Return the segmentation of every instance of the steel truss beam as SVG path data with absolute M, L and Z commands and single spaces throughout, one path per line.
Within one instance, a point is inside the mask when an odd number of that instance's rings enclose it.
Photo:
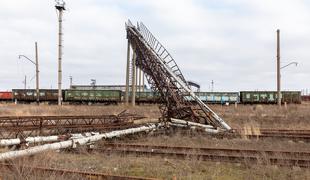
M 54 134 L 56 135 L 70 133 L 83 132 L 94 131 L 103 132 L 107 130 L 120 129 L 133 126 L 133 121 L 135 120 L 144 118 L 145 117 L 130 114 L 122 112 L 118 115 L 107 115 L 85 116 L 18 116 L 0 117 L 0 139 L 13 138 L 25 138 L 31 136 L 35 136 L 50 135 Z

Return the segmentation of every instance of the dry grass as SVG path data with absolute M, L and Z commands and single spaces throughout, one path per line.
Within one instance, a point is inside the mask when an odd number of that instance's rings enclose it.
M 239 105 L 236 109 L 232 104 L 231 106 L 211 105 L 209 106 L 234 128 L 244 128 L 245 126 L 249 126 L 259 128 L 310 128 L 309 124 L 310 120 L 310 104 L 302 104 L 300 105 L 288 105 L 287 108 L 283 107 L 279 109 L 276 105 Z M 151 118 L 159 118 L 161 115 L 158 106 L 154 105 L 145 105 L 133 107 L 129 107 L 124 105 L 98 106 L 94 105 L 90 106 L 80 105 L 76 106 L 70 105 L 65 105 L 61 107 L 54 105 L 42 105 L 38 106 L 34 105 L 24 105 L 4 104 L 0 104 L 0 116 L 13 116 L 48 115 L 92 115 L 113 114 L 117 114 L 126 109 L 131 113 L 135 113 L 141 115 Z
M 301 129 L 310 128 L 310 113 L 309 108 L 310 110 L 310 104 L 305 104 L 297 105 L 291 104 L 293 105 L 287 105 L 286 109 L 284 106 L 279 109 L 276 105 L 240 105 L 236 108 L 233 106 L 224 106 L 214 105 L 210 107 L 216 112 L 232 126 L 235 128 L 242 128 L 249 125 L 258 127 L 263 128 L 292 128 Z
M 148 117 L 159 117 L 160 113 L 158 107 L 153 105 L 148 105 L 132 107 L 121 105 L 102 106 L 96 105 L 89 106 L 81 105 L 73 106 L 75 105 L 65 105 L 60 107 L 56 105 L 39 105 L 41 106 L 33 105 L 25 105 L 17 104 L 19 105 L 9 104 L 0 104 L 0 116 L 21 116 L 44 115 L 99 115 L 112 114 L 116 115 L 125 110 L 128 110 L 129 113 L 134 113 Z
M 240 105 L 236 108 L 233 106 L 210 105 L 210 107 L 222 117 L 230 125 L 235 128 L 244 128 L 245 126 L 249 126 L 257 128 L 302 128 L 300 129 L 310 128 L 309 124 L 310 118 L 310 104 L 303 104 L 299 105 L 287 105 L 287 108 L 283 107 L 279 109 L 276 105 Z M 70 105 L 65 105 L 61 107 L 54 105 L 42 105 L 38 106 L 34 105 L 24 105 L 4 104 L 0 104 L 0 116 L 16 116 L 39 115 L 92 115 L 113 114 L 117 114 L 126 109 L 131 113 L 136 113 L 151 118 L 159 118 L 161 115 L 158 106 L 154 105 L 145 105 L 133 107 L 128 107 L 124 105 L 99 106 L 94 105 L 90 106 L 80 105 L 76 106 Z
M 98 142 L 104 145 L 105 142 L 128 143 L 146 144 L 155 145 L 178 146 L 201 147 L 227 148 L 231 148 L 250 149 L 250 148 L 260 150 L 266 150 L 299 151 L 309 151 L 310 147 L 310 143 L 301 142 L 303 141 L 296 142 L 289 140 L 281 140 L 272 138 L 259 140 L 257 139 L 245 139 L 241 138 L 227 139 L 228 138 L 221 139 L 215 138 L 211 136 L 206 136 L 205 134 L 195 133 L 191 133 L 187 134 L 181 133 L 175 132 L 177 133 L 166 135 L 145 135 L 141 134 L 133 137 L 127 137 L 120 139 L 113 139 L 113 140 Z
M 8 162 L 9 163 L 13 165 L 13 166 L 9 168 L 0 166 L 0 179 L 7 179 L 22 180 L 29 179 L 45 180 L 64 179 L 73 180 L 80 179 L 84 179 L 78 175 L 69 175 L 71 176 L 63 175 L 51 172 L 41 172 L 37 171 L 32 167 L 50 167 L 50 162 L 52 161 L 56 154 L 55 152 L 46 152 L 46 153 L 33 156 L 29 157 L 21 158 Z

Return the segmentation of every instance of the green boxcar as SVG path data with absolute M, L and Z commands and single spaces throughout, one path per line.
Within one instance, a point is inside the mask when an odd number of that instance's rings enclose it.
M 195 92 L 196 95 L 204 102 L 213 104 L 217 104 L 234 103 L 238 103 L 239 101 L 239 93 L 237 92 Z M 190 100 L 192 100 L 192 98 L 190 97 L 187 98 Z
M 276 104 L 277 102 L 277 92 L 275 91 L 241 91 L 240 94 L 240 102 L 244 104 Z M 298 104 L 301 103 L 301 92 L 299 91 L 282 91 L 281 94 L 282 95 L 281 102 L 284 103 L 284 102 L 289 103 L 294 103 Z
M 284 91 L 282 92 L 283 96 L 281 97 L 284 97 L 280 100 L 282 100 L 282 103 L 287 102 L 287 103 L 291 103 L 300 104 L 302 100 L 301 99 L 301 91 Z
M 13 98 L 14 100 L 18 102 L 18 101 L 27 102 L 32 102 L 36 101 L 37 95 L 36 90 L 34 89 L 14 89 L 12 90 Z M 54 89 L 40 89 L 39 92 L 39 99 L 41 102 L 44 101 L 57 101 L 58 99 L 58 90 Z
M 136 92 L 135 99 L 137 103 L 159 103 L 160 101 L 160 93 L 156 92 L 148 91 L 144 91 L 146 92 Z M 131 98 L 131 92 L 129 92 L 129 101 Z M 125 98 L 125 94 L 124 92 L 124 96 Z
M 122 100 L 121 91 L 117 90 L 65 90 L 65 101 L 72 102 L 108 102 L 117 103 L 121 101 Z

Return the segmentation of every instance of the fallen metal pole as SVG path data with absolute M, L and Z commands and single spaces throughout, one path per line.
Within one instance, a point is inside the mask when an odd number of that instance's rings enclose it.
M 185 125 L 194 126 L 196 126 L 204 128 L 215 128 L 211 125 L 207 125 L 199 123 L 192 122 L 179 119 L 171 118 L 171 122 L 174 123 Z
M 202 124 L 188 121 L 183 120 L 179 119 L 171 118 L 170 121 L 171 119 L 170 125 L 178 127 L 186 127 L 190 126 L 193 129 L 198 128 L 196 127 L 204 129 L 207 133 L 216 133 L 220 132 L 219 130 L 214 128 L 213 126 L 209 125 Z
M 50 144 L 46 144 L 34 147 L 29 148 L 24 150 L 5 152 L 0 154 L 0 161 L 24 156 L 31 155 L 44 152 L 46 151 L 57 150 L 67 148 L 74 148 L 80 145 L 84 145 L 90 143 L 98 141 L 102 139 L 117 137 L 124 135 L 134 134 L 134 133 L 151 131 L 154 130 L 159 127 L 164 126 L 164 125 L 165 124 L 162 123 L 158 124 L 152 124 L 139 127 L 116 131 L 114 131 L 107 133 L 100 134 L 89 137 L 78 138 Z
M 196 126 L 191 126 L 183 124 L 173 123 L 170 122 L 169 125 L 172 126 L 184 128 L 189 127 L 192 129 L 196 129 L 198 127 Z M 213 134 L 221 132 L 217 129 L 205 128 L 203 128 L 199 127 L 202 129 L 206 132 L 209 133 Z
M 48 142 L 54 142 L 59 140 L 60 138 L 60 136 L 38 136 L 36 137 L 28 137 L 25 139 L 15 138 L 17 139 L 6 139 L 0 140 L 0 146 L 7 146 L 16 145 L 24 143 L 31 143 Z
M 53 136 L 44 136 L 28 137 L 25 139 L 18 138 L 12 139 L 4 139 L 0 140 L 0 146 L 9 146 L 16 145 L 24 143 L 28 144 L 32 143 L 55 142 L 63 140 L 78 138 L 87 137 L 98 134 L 100 133 L 94 132 L 90 133 L 76 134 L 72 134 Z

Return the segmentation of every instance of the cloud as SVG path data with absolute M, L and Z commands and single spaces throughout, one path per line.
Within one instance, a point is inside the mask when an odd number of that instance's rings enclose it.
M 309 68 L 310 26 L 308 22 L 310 18 L 310 5 L 306 0 L 294 1 L 287 0 L 279 1 L 257 0 L 250 1 L 244 0 L 223 0 L 217 1 L 189 0 L 125 0 L 67 0 L 67 10 L 64 15 L 64 46 L 63 73 L 64 88 L 69 86 L 69 76 L 72 75 L 75 84 L 89 84 L 91 78 L 95 78 L 99 84 L 121 84 L 125 83 L 126 37 L 124 23 L 129 18 L 135 21 L 143 21 L 155 35 L 162 42 L 175 58 L 186 78 L 200 83 L 203 90 L 208 90 L 211 81 L 215 80 L 215 90 L 231 91 L 260 89 L 261 90 L 275 90 L 275 75 L 276 29 L 281 28 L 281 56 L 283 61 L 298 61 L 299 65 L 295 67 L 291 66 L 283 70 L 282 74 L 283 84 L 283 89 L 298 90 L 310 87 L 306 79 L 310 79 Z M 24 54 L 34 59 L 34 42 L 38 40 L 40 52 L 41 88 L 57 87 L 57 19 L 53 1 L 41 0 L 13 0 L 0 2 L 0 22 L 3 26 L 0 30 L 1 63 L 5 65 L 5 69 L 0 71 L 0 89 L 4 90 L 23 87 L 22 82 L 25 74 L 30 77 L 34 74 L 34 67 L 24 60 L 18 60 L 18 54 Z M 29 86 L 34 87 L 34 80 Z

